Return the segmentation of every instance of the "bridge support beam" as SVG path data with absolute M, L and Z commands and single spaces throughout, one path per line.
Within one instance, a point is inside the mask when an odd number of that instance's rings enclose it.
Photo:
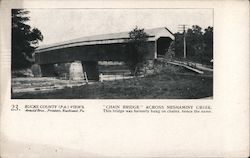
M 85 71 L 87 75 L 89 81 L 90 80 L 94 80 L 98 81 L 99 79 L 99 72 L 98 65 L 98 61 L 82 61 L 83 71 Z
M 56 76 L 54 68 L 54 64 L 42 64 L 44 65 L 40 65 L 42 76 L 43 77 L 55 77 Z

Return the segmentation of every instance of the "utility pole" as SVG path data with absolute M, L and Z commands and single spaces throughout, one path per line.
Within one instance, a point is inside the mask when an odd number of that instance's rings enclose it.
M 187 25 L 183 24 L 184 25 L 179 25 L 179 28 L 180 26 L 183 32 L 183 56 L 185 60 L 187 55 L 186 50 L 186 31 Z

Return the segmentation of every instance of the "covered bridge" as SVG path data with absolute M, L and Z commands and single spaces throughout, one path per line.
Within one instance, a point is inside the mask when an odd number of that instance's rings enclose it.
M 98 61 L 124 61 L 126 57 L 126 46 L 128 42 L 129 38 L 129 32 L 120 32 L 122 33 L 117 33 L 98 35 L 79 38 L 63 42 L 38 47 L 35 52 L 35 62 L 40 65 L 42 74 L 42 76 L 53 76 L 53 65 L 60 63 L 67 63 L 77 61 L 81 61 L 84 71 L 86 72 L 89 79 L 99 79 L 98 65 Z M 164 55 L 169 47 L 171 42 L 174 40 L 174 36 L 169 29 L 165 27 L 160 28 L 148 29 L 143 30 L 149 35 L 146 46 L 147 53 L 145 57 L 149 60 L 156 59 L 160 55 Z

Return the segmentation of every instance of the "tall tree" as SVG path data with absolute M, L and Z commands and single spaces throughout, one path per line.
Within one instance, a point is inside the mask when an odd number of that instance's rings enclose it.
M 213 27 L 210 27 L 209 25 L 209 27 L 205 29 L 205 32 L 203 36 L 203 40 L 205 45 L 204 56 L 204 60 L 209 63 L 212 63 L 210 62 L 212 58 L 213 60 Z
M 193 28 L 192 29 L 188 29 L 186 36 L 187 46 L 187 58 L 193 60 L 200 62 L 201 62 L 201 59 L 204 48 L 202 35 L 203 35 L 201 27 L 197 26 L 199 25 L 195 25 L 191 27 Z
M 213 29 L 212 27 L 208 27 L 203 34 L 202 29 L 200 26 L 196 25 L 194 25 L 194 26 L 186 31 L 186 45 L 187 55 L 187 59 L 192 60 L 198 62 L 209 64 L 213 56 Z M 178 58 L 182 58 L 183 56 L 183 34 L 178 32 L 175 35 L 175 56 Z
M 29 11 L 28 11 L 24 9 L 12 9 L 12 29 L 11 50 L 11 64 L 12 70 L 27 68 L 31 66 L 33 57 L 32 56 L 34 51 L 37 46 L 38 42 L 43 40 L 43 36 L 40 30 L 36 28 L 32 28 L 26 23 L 31 19 L 28 17 Z
M 146 42 L 148 38 L 149 35 L 143 30 L 145 29 L 141 29 L 136 26 L 133 30 L 129 32 L 129 38 L 127 48 L 127 57 L 126 62 L 129 67 L 131 71 L 131 73 L 135 74 L 137 69 L 141 63 L 142 64 L 145 61 L 147 53 L 147 49 Z
M 178 32 L 174 34 L 175 38 L 174 45 L 175 54 L 175 58 L 179 59 L 183 58 L 183 34 L 179 32 Z

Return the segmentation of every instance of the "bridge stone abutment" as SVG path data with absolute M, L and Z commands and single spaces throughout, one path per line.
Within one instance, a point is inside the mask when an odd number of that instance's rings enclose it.
M 70 62 L 69 73 L 69 79 L 72 80 L 83 80 L 84 78 L 84 73 L 81 61 L 75 61 L 71 63 Z

